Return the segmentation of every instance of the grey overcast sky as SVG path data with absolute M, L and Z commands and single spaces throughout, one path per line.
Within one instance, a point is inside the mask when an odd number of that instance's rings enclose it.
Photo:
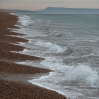
M 33 10 L 38 10 L 43 9 L 47 7 L 59 7 L 74 8 L 99 8 L 99 0 L 0 0 L 0 8 L 4 8 L 7 9 L 5 8 L 10 9 L 18 9 Z

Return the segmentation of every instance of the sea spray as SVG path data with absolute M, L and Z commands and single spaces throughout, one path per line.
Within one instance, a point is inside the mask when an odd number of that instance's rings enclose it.
M 60 77 L 61 81 L 68 82 L 68 81 L 73 82 L 73 81 L 79 83 L 79 86 L 81 83 L 81 86 L 85 86 L 90 87 L 99 88 L 99 75 L 97 70 L 93 69 L 91 69 L 93 68 L 87 65 L 89 64 L 85 65 L 87 64 L 83 65 L 85 64 L 71 65 L 65 65 L 60 58 L 60 61 L 59 59 L 51 58 L 46 58 L 46 60 L 42 61 L 41 64 L 50 69 L 52 69 L 56 71 L 59 71 L 60 75 Z
M 48 48 L 51 52 L 52 50 L 52 53 L 62 53 L 67 49 L 56 44 L 50 42 L 40 41 L 39 41 L 35 43 L 37 45 Z
M 30 16 L 23 15 L 22 18 L 20 15 L 19 22 L 24 26 L 30 26 L 28 25 L 32 24 L 33 21 L 32 21 Z

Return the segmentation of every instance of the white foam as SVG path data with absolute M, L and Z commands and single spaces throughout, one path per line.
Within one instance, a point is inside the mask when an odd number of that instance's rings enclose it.
M 28 43 L 34 43 L 32 41 L 34 40 L 30 39 L 29 39 Z
M 24 51 L 20 51 L 21 54 L 25 54 L 30 50 L 27 49 L 22 50 Z
M 41 41 L 39 41 L 34 44 L 37 45 L 38 45 L 49 49 L 50 51 L 58 53 L 62 53 L 65 52 L 66 48 L 60 46 L 56 44 L 49 42 Z
M 27 52 L 28 50 L 29 49 L 24 49 L 23 52 Z
M 10 30 L 12 28 L 6 28 Z
M 14 62 L 17 64 L 22 64 L 22 65 L 27 63 L 25 62 Z
M 65 95 L 65 93 L 53 87 L 53 84 L 47 85 L 48 83 L 45 82 L 44 79 L 46 79 L 54 75 L 54 73 L 52 72 L 50 72 L 49 75 L 47 75 L 39 77 L 39 79 L 37 78 L 38 79 L 29 80 L 30 83 L 37 85 L 41 87 L 43 87 L 50 90 L 53 90 L 63 95 Z M 44 81 L 43 85 L 41 82 L 40 84 L 40 80 L 42 83 L 42 79 Z
M 69 81 L 74 81 L 79 83 L 83 86 L 91 87 L 98 88 L 99 88 L 99 76 L 97 71 L 92 69 L 92 68 L 86 65 L 85 66 L 80 64 L 79 66 L 71 66 L 67 67 L 66 72 L 66 76 L 65 77 L 66 79 L 64 80 Z
M 15 13 L 10 13 L 11 15 L 15 15 Z
M 19 51 L 9 51 L 15 53 L 19 53 Z
M 19 27 L 19 25 L 14 25 L 17 27 Z
M 66 87 L 69 88 L 66 86 L 63 86 L 59 85 L 58 81 L 61 81 L 61 78 L 57 79 L 59 78 L 56 78 L 57 73 L 53 72 L 49 72 L 51 73 L 48 75 L 42 76 L 38 78 L 30 80 L 28 81 L 31 83 L 37 85 L 41 87 L 43 87 L 50 90 L 53 90 L 59 93 L 60 94 L 65 95 L 63 96 L 69 97 L 66 99 L 70 99 L 68 98 L 72 99 L 76 99 L 76 94 L 78 96 L 82 96 L 82 94 L 80 93 L 75 92 L 77 91 L 73 91 L 73 86 L 71 92 L 70 90 L 66 90 Z
M 46 57 L 46 59 L 45 60 L 41 62 L 41 64 L 52 70 L 60 70 L 60 71 L 65 68 L 65 66 L 62 62 L 62 60 L 59 60 L 53 57 Z
M 24 26 L 29 26 L 32 22 L 31 17 L 29 16 L 24 15 L 19 17 L 19 22 Z
M 61 80 L 65 82 L 69 81 L 72 82 L 73 82 L 73 81 L 78 83 L 83 86 L 98 88 L 99 88 L 99 76 L 98 71 L 97 71 L 94 69 L 93 69 L 87 65 L 78 64 L 77 66 L 71 65 L 73 66 L 70 66 L 63 64 L 62 60 L 60 60 L 53 58 L 45 58 L 47 59 L 43 61 L 40 63 L 48 68 L 56 71 L 60 71 L 61 73 L 60 72 Z
M 29 80 L 32 84 L 36 84 L 37 85 L 48 89 L 53 90 L 67 97 L 72 99 L 76 99 L 78 97 L 83 97 L 83 93 L 82 90 L 77 88 L 78 87 L 88 87 L 99 88 L 99 77 L 98 72 L 87 65 L 78 64 L 77 66 L 69 66 L 62 63 L 62 60 L 60 60 L 53 58 L 50 57 L 40 63 L 50 69 L 54 70 L 54 72 L 52 72 L 48 75 L 42 76 L 36 79 Z M 78 99 L 82 99 L 84 98 L 80 98 Z M 71 86 L 72 84 L 72 88 Z M 73 83 L 74 82 L 76 83 Z
M 20 46 L 24 45 L 24 43 L 22 42 L 18 42 Z

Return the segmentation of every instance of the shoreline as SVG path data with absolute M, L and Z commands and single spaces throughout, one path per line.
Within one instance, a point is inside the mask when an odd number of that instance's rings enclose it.
M 12 43 L 23 42 L 27 42 L 29 41 L 22 38 L 8 36 L 11 35 L 21 35 L 21 34 L 13 32 L 6 28 L 18 28 L 14 25 L 17 23 L 18 19 L 18 17 L 14 15 L 9 14 L 8 12 L 4 12 L 0 11 L 0 46 L 0 80 L 0 98 L 5 99 L 66 99 L 66 97 L 54 91 L 43 88 L 40 87 L 32 84 L 28 82 L 27 83 L 27 79 L 30 79 L 32 75 L 44 73 L 50 73 L 48 72 L 52 71 L 47 69 L 34 67 L 23 65 L 13 63 L 13 61 L 17 61 L 34 60 L 44 60 L 44 58 L 33 56 L 26 55 L 17 53 L 10 52 L 13 51 L 21 51 L 25 48 L 17 45 L 9 44 Z

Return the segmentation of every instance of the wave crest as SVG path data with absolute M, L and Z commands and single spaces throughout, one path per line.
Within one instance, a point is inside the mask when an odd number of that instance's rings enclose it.
M 57 53 L 62 53 L 66 51 L 66 48 L 60 46 L 56 44 L 49 42 L 41 41 L 39 41 L 34 44 L 37 45 L 47 48 L 51 51 Z

